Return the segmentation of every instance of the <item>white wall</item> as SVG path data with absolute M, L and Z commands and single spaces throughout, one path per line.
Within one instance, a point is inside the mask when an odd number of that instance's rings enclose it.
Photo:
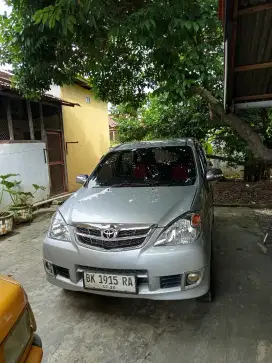
M 60 86 L 54 85 L 52 85 L 50 89 L 47 93 L 47 94 L 60 98 L 61 96 L 61 90 Z
M 227 162 L 212 159 L 211 161 L 213 165 L 214 168 L 220 168 L 222 171 L 225 177 L 232 177 L 239 178 L 243 178 L 244 172 L 244 168 L 243 166 L 239 166 L 233 167 L 229 166 Z
M 0 174 L 2 175 L 12 173 L 20 175 L 14 178 L 21 181 L 22 190 L 26 192 L 33 192 L 32 184 L 37 184 L 46 187 L 46 191 L 38 190 L 35 196 L 34 202 L 40 201 L 46 199 L 50 193 L 50 187 L 48 166 L 47 161 L 45 164 L 43 148 L 46 148 L 45 143 L 41 142 L 35 143 L 22 143 L 0 144 Z M 9 197 L 5 196 L 4 203 L 6 205 L 9 201 Z

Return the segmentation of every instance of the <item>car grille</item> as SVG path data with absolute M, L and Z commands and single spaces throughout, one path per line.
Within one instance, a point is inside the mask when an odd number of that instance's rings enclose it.
M 148 233 L 149 231 L 149 229 L 141 229 L 137 230 L 123 230 L 119 231 L 118 236 L 119 237 L 127 237 L 140 236 Z
M 181 286 L 181 275 L 171 275 L 169 276 L 164 276 L 160 277 L 160 286 L 162 289 L 167 288 L 171 288 Z
M 96 236 L 100 237 L 101 235 L 101 231 L 98 229 L 93 229 L 78 227 L 77 230 L 77 232 L 89 235 Z
M 56 276 L 59 275 L 68 279 L 70 278 L 70 274 L 68 269 L 58 266 L 54 265 L 54 272 Z
M 102 230 L 93 228 L 84 227 L 76 227 L 75 232 L 78 243 L 87 247 L 92 247 L 101 249 L 106 250 L 111 250 L 115 249 L 119 250 L 126 249 L 132 249 L 141 247 L 144 244 L 151 229 L 150 227 L 146 228 L 122 229 L 119 230 L 115 238 L 109 239 L 105 239 L 102 234 Z

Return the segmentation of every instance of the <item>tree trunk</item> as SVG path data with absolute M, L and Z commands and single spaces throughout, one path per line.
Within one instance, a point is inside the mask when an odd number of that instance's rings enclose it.
M 220 118 L 222 122 L 230 127 L 237 132 L 242 139 L 247 142 L 249 147 L 253 153 L 256 159 L 260 159 L 266 164 L 272 165 L 272 149 L 267 148 L 263 143 L 260 137 L 246 122 L 235 115 L 236 114 L 230 113 L 226 114 L 223 106 L 209 91 L 204 88 L 199 87 L 194 89 L 194 92 L 198 94 L 209 102 L 211 108 L 214 114 L 215 114 Z
M 267 180 L 270 178 L 270 169 L 267 164 L 262 161 L 258 160 L 254 157 L 252 153 L 250 153 L 246 156 L 245 160 L 244 169 L 244 181 L 251 182 L 256 182 L 260 181 Z
M 269 178 L 269 168 L 264 164 L 256 162 L 255 164 L 253 163 L 249 164 L 245 164 L 244 173 L 244 181 L 249 182 L 257 182 L 270 179 Z

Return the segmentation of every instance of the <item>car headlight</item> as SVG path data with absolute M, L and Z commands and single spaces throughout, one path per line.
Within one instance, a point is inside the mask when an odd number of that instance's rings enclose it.
M 156 246 L 167 245 L 181 245 L 193 243 L 199 235 L 201 230 L 201 218 L 199 214 L 195 213 L 191 213 L 186 215 L 175 221 L 163 231 L 154 245 Z
M 52 219 L 48 234 L 49 237 L 53 239 L 65 241 L 70 241 L 70 234 L 69 229 L 62 216 L 60 213 L 61 212 L 56 212 Z
M 28 310 L 26 309 L 14 328 L 8 336 L 4 344 L 3 350 L 4 354 L 4 363 L 14 363 L 18 362 L 20 358 L 23 354 L 27 346 L 30 341 L 32 334 L 32 330 L 30 324 L 30 319 Z

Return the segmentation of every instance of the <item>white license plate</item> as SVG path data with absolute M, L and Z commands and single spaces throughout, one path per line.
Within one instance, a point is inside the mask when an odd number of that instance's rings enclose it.
M 136 293 L 136 277 L 133 275 L 124 275 L 114 274 L 95 272 L 84 272 L 84 285 L 86 289 L 104 290 L 116 292 Z

